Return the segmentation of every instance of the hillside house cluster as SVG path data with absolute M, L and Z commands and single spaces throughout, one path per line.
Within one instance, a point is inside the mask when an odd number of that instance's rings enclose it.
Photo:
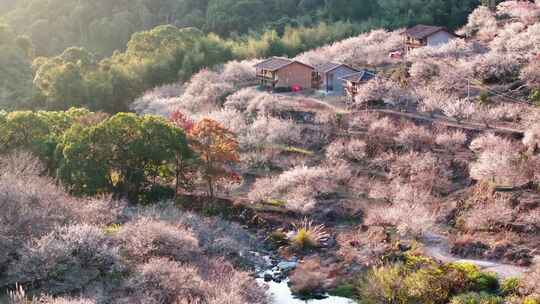
M 298 91 L 306 89 L 314 89 L 322 91 L 328 94 L 337 96 L 346 95 L 353 100 L 357 94 L 360 86 L 371 79 L 376 75 L 374 71 L 363 70 L 341 63 L 327 62 L 314 66 L 296 60 L 280 57 L 274 57 L 263 61 L 255 65 L 256 71 L 256 76 L 261 86 L 273 90 L 284 89 L 284 91 Z M 404 38 L 404 45 L 403 50 L 406 52 L 416 48 L 428 46 L 439 46 L 447 43 L 458 36 L 444 27 L 439 26 L 421 25 L 417 25 L 404 31 L 402 34 Z M 389 54 L 393 58 L 401 58 L 402 50 Z
M 345 64 L 329 62 L 318 65 L 314 67 L 304 63 L 286 58 L 278 57 L 274 57 L 256 64 L 256 76 L 261 86 L 271 89 L 285 88 L 289 88 L 294 91 L 306 89 L 313 89 L 320 90 L 333 95 L 343 95 L 355 92 L 355 90 L 350 89 L 370 79 L 367 75 L 368 71 L 360 70 Z

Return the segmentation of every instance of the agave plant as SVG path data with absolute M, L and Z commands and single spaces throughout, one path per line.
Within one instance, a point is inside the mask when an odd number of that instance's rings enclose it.
M 310 220 L 305 218 L 297 224 L 293 224 L 294 229 L 290 237 L 291 244 L 295 247 L 302 250 L 304 249 L 317 248 L 321 246 L 321 243 L 329 238 L 329 234 L 328 234 L 324 225 L 316 225 Z
M 32 302 L 31 301 L 27 299 L 25 290 L 23 288 L 21 284 L 16 283 L 15 288 L 15 290 L 8 290 L 7 294 L 8 296 L 8 303 L 11 304 L 29 304 Z

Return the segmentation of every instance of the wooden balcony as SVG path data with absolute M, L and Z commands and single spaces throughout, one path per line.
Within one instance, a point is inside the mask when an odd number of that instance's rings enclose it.
M 273 72 L 262 70 L 257 70 L 256 74 L 256 78 L 262 82 L 269 83 L 277 83 L 277 75 Z
M 353 96 L 353 97 L 357 95 L 358 93 L 358 86 L 352 85 L 347 85 L 349 86 L 345 86 L 345 91 L 349 96 Z

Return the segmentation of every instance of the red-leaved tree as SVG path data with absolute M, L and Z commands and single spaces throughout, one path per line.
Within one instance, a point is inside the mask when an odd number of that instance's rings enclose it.
M 189 133 L 191 141 L 192 148 L 196 151 L 201 162 L 201 166 L 200 171 L 208 187 L 208 193 L 210 197 L 214 197 L 214 183 L 224 180 L 238 180 L 239 176 L 230 170 L 229 165 L 239 161 L 239 145 L 234 134 L 215 121 L 207 118 L 196 123 Z

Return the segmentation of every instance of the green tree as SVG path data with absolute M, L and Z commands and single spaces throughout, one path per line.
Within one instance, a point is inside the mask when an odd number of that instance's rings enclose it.
M 148 116 L 140 117 L 133 114 L 120 113 L 94 126 L 83 127 L 76 125 L 67 132 L 57 150 L 57 154 L 61 164 L 59 174 L 64 183 L 76 193 L 92 195 L 98 193 L 113 192 L 134 202 L 140 201 L 140 194 L 156 185 L 161 181 L 171 181 L 174 176 L 178 159 L 188 159 L 192 157 L 183 131 L 161 118 L 154 116 Z
M 232 33 L 238 33 L 245 32 L 246 29 L 260 26 L 266 19 L 267 14 L 265 14 L 266 4 L 259 0 L 210 0 L 207 12 L 207 22 L 206 26 L 207 30 L 222 35 L 229 35 Z
M 4 114 L 0 120 L 0 153 L 8 153 L 17 150 L 24 150 L 32 152 L 40 158 L 46 165 L 50 173 L 54 172 L 56 168 L 56 163 L 54 157 L 54 151 L 59 140 L 65 131 L 78 122 L 94 114 L 86 110 L 74 108 L 64 112 L 40 111 L 36 112 L 28 111 L 17 111 Z
M 325 7 L 328 15 L 334 20 L 361 20 L 366 19 L 373 16 L 376 10 L 377 1 L 368 0 L 326 0 Z
M 33 94 L 32 83 L 31 57 L 33 53 L 33 47 L 30 41 L 23 37 L 17 37 L 7 26 L 0 23 L 0 110 L 12 110 L 18 108 L 30 108 Z

